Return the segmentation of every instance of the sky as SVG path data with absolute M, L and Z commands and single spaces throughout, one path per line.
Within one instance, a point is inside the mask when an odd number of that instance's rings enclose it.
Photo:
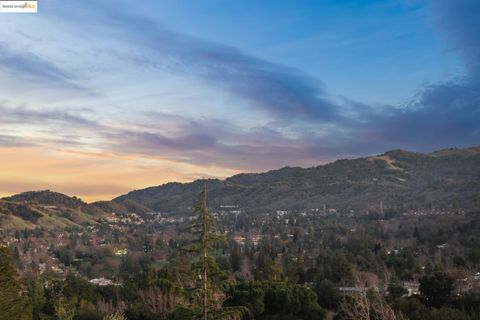
M 38 14 L 0 14 L 0 196 L 31 190 L 50 189 L 90 201 L 109 199 L 129 191 L 172 181 L 187 182 L 199 178 L 223 178 L 242 172 L 260 172 L 287 166 L 315 166 L 339 159 L 379 154 L 392 149 L 426 152 L 449 147 L 464 147 L 480 145 L 480 0 L 335 1 L 331 0 L 206 0 L 78 1 L 38 0 Z

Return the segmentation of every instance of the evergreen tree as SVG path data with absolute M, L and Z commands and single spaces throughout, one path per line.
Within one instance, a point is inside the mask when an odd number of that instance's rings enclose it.
M 18 279 L 18 275 L 15 269 L 13 260 L 11 255 L 10 250 L 7 246 L 0 243 L 0 320 L 9 320 L 14 319 L 21 320 L 32 319 L 31 310 L 28 304 L 28 300 L 22 294 L 21 286 Z
M 199 202 L 194 206 L 194 210 L 199 214 L 197 218 L 190 227 L 194 239 L 186 249 L 196 257 L 191 266 L 191 275 L 193 279 L 194 286 L 188 296 L 188 304 L 177 308 L 176 315 L 176 319 L 201 319 L 205 320 L 214 319 L 240 319 L 248 309 L 241 307 L 222 307 L 225 296 L 223 288 L 228 285 L 228 274 L 222 270 L 216 260 L 210 253 L 214 249 L 214 245 L 225 240 L 222 236 L 215 234 L 214 227 L 214 220 L 208 210 L 206 186 L 205 185 L 200 195 Z
M 392 279 L 389 284 L 388 287 L 388 295 L 391 301 L 397 300 L 408 293 L 408 290 L 404 288 L 404 286 L 396 279 Z
M 65 298 L 62 293 L 60 293 L 55 300 L 54 305 L 55 315 L 58 320 L 73 320 L 73 319 L 75 315 L 75 309 L 73 305 L 67 302 Z
M 239 245 L 235 242 L 233 242 L 232 245 L 233 247 L 231 251 L 231 255 L 230 257 L 231 261 L 231 265 L 232 269 L 234 272 L 241 271 L 242 257 L 242 253 Z
M 32 320 L 38 320 L 42 319 L 43 309 L 46 303 L 46 299 L 45 296 L 43 283 L 42 283 L 40 278 L 36 277 L 32 282 L 29 289 L 30 302 L 32 306 L 33 316 Z
M 427 275 L 423 276 L 419 279 L 419 289 L 422 295 L 426 301 L 428 305 L 436 306 L 440 306 L 447 300 L 454 288 L 454 279 L 444 272 L 437 271 L 432 274 Z

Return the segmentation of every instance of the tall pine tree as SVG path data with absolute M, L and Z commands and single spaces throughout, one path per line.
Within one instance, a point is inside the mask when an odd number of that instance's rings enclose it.
M 0 320 L 10 320 L 14 319 L 19 320 L 26 320 L 32 318 L 31 311 L 26 298 L 22 293 L 19 277 L 15 269 L 13 259 L 10 250 L 7 245 L 5 245 L 0 242 Z
M 198 216 L 190 227 L 194 239 L 190 244 L 187 249 L 195 258 L 191 266 L 191 274 L 193 282 L 195 285 L 189 293 L 188 298 L 188 304 L 178 308 L 176 314 L 178 319 L 200 319 L 204 320 L 223 319 L 240 319 L 249 310 L 243 307 L 222 307 L 225 297 L 223 289 L 228 283 L 229 279 L 228 274 L 222 270 L 216 260 L 211 254 L 215 244 L 219 242 L 224 241 L 224 237 L 216 234 L 214 228 L 214 220 L 207 207 L 207 192 L 206 184 L 201 192 L 199 200 L 194 209 Z

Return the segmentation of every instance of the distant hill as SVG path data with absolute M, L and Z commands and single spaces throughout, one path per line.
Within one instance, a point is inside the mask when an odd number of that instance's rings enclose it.
M 7 197 L 0 199 L 0 227 L 13 229 L 26 228 L 33 228 L 39 226 L 49 229 L 79 226 L 96 224 L 98 220 L 113 212 L 123 214 L 129 212 L 133 212 L 144 213 L 152 210 L 130 200 L 119 202 L 105 201 L 88 204 L 76 197 L 70 197 L 66 195 L 48 190 L 41 191 L 30 191 Z
M 195 202 L 202 184 L 206 184 L 209 191 L 209 204 L 214 207 L 222 204 L 237 205 L 255 211 L 286 209 L 322 208 L 324 204 L 330 208 L 361 210 L 380 210 L 380 201 L 384 210 L 402 210 L 410 208 L 462 208 L 466 210 L 478 210 L 480 206 L 480 147 L 461 149 L 456 148 L 441 150 L 428 154 L 417 153 L 400 150 L 393 150 L 380 155 L 350 160 L 340 160 L 324 165 L 310 168 L 288 167 L 257 174 L 239 174 L 223 180 L 213 179 L 195 181 L 191 183 L 168 183 L 163 185 L 130 192 L 113 200 L 120 203 L 130 200 L 157 211 L 173 211 L 188 210 Z
M 68 208 L 83 207 L 88 205 L 80 199 L 76 197 L 70 197 L 66 195 L 48 190 L 44 190 L 40 191 L 30 191 L 22 193 L 8 197 L 2 199 L 8 201 L 22 202 L 32 204 L 51 206 L 68 207 Z
M 462 209 L 466 211 L 480 211 L 480 147 L 463 149 L 456 148 L 441 150 L 428 154 L 416 153 L 400 150 L 393 150 L 380 155 L 349 160 L 340 160 L 324 165 L 310 168 L 288 167 L 257 174 L 239 174 L 223 180 L 215 179 L 199 180 L 189 183 L 169 183 L 159 186 L 133 191 L 109 201 L 101 201 L 88 204 L 78 198 L 47 190 L 41 191 L 31 191 L 0 199 L 0 228 L 32 228 L 38 226 L 49 228 L 59 228 L 97 223 L 98 220 L 113 212 L 121 214 L 132 212 L 143 214 L 151 211 L 164 212 L 173 212 L 189 211 L 197 200 L 200 188 L 206 183 L 208 189 L 209 205 L 215 207 L 222 205 L 237 205 L 252 212 L 295 209 L 334 208 L 341 210 L 355 210 L 355 212 L 396 211 L 419 208 Z

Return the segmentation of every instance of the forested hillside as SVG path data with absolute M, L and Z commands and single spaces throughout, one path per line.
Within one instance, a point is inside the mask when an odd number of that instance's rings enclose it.
M 415 153 L 399 150 L 390 151 L 378 156 L 348 160 L 339 160 L 326 165 L 309 168 L 288 167 L 259 174 L 239 174 L 223 180 L 200 180 L 185 184 L 173 183 L 134 191 L 113 200 L 117 202 L 133 200 L 157 211 L 169 211 L 190 208 L 195 200 L 195 195 L 202 183 L 207 183 L 211 196 L 211 205 L 235 205 L 255 211 L 278 209 L 295 209 L 331 207 L 364 211 L 380 210 L 379 205 L 381 201 L 383 210 L 397 211 L 413 208 L 461 208 L 465 210 L 471 210 L 480 204 L 480 147 L 465 149 L 447 149 L 427 154 Z

